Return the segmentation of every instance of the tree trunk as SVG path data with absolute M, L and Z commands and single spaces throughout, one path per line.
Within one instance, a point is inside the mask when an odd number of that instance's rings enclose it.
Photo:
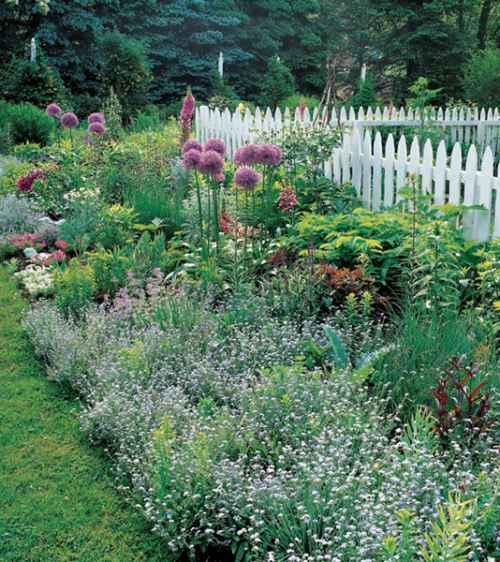
M 486 45 L 486 41 L 488 25 L 491 12 L 494 4 L 496 0 L 484 0 L 482 4 L 479 20 L 478 29 L 478 45 L 479 49 L 484 49 Z

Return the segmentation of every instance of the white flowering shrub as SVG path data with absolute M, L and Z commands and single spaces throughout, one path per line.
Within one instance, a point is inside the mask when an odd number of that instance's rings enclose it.
M 23 286 L 29 293 L 33 297 L 45 296 L 50 295 L 53 291 L 53 275 L 47 268 L 40 266 L 28 266 L 27 268 L 15 274 L 16 278 L 20 281 Z
M 223 306 L 182 294 L 166 298 L 153 282 L 133 295 L 121 290 L 114 302 L 90 308 L 80 321 L 64 318 L 53 304 L 40 302 L 28 315 L 25 322 L 37 352 L 47 360 L 50 376 L 74 388 L 85 401 L 81 422 L 93 441 L 104 445 L 114 456 L 119 485 L 141 508 L 157 533 L 164 537 L 172 559 L 194 558 L 208 554 L 248 562 L 321 562 L 428 560 L 454 560 L 448 553 L 463 553 L 463 559 L 480 560 L 498 547 L 498 486 L 500 470 L 494 463 L 494 440 L 487 441 L 479 456 L 454 442 L 452 451 L 442 450 L 432 416 L 420 409 L 403 431 L 396 413 L 388 417 L 388 402 L 376 395 L 347 368 L 332 370 L 327 363 L 311 364 L 306 357 L 311 347 L 327 358 L 329 341 L 323 324 L 274 318 L 260 300 L 239 298 Z

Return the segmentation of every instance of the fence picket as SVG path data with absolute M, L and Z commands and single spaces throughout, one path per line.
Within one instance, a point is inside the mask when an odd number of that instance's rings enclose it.
M 362 196 L 364 204 L 369 208 L 371 207 L 371 190 L 372 154 L 372 146 L 371 135 L 369 131 L 367 131 L 364 139 L 362 165 Z
M 475 223 L 474 239 L 481 241 L 485 241 L 489 238 L 490 220 L 490 214 L 492 198 L 493 163 L 493 155 L 489 147 L 487 147 L 483 156 L 481 168 L 478 181 L 479 191 L 479 204 L 483 206 L 483 210 L 478 211 L 478 217 Z
M 462 160 L 461 147 L 459 143 L 456 143 L 453 148 L 451 158 L 451 163 L 449 175 L 449 203 L 456 205 L 460 205 L 461 185 L 461 172 Z
M 382 138 L 380 132 L 377 132 L 375 137 L 373 153 L 373 188 L 372 209 L 378 211 L 381 206 L 381 198 L 382 190 L 381 186 L 382 172 Z
M 441 141 L 438 147 L 436 159 L 436 164 L 434 170 L 434 179 L 435 183 L 434 202 L 437 205 L 442 205 L 445 203 L 446 181 L 446 169 L 447 159 L 446 146 L 444 141 Z
M 464 175 L 464 200 L 463 202 L 465 206 L 472 206 L 478 202 L 478 195 L 476 185 L 478 166 L 478 156 L 477 151 L 474 145 L 472 145 L 468 152 L 466 163 L 466 169 Z M 472 238 L 474 234 L 474 227 L 475 223 L 478 219 L 476 210 L 464 210 L 464 234 L 465 238 Z
M 397 152 L 396 167 L 396 204 L 401 200 L 400 192 L 406 184 L 407 178 L 407 147 L 406 140 L 404 135 L 402 135 L 399 140 Z
M 389 134 L 386 144 L 385 151 L 385 158 L 383 162 L 384 174 L 384 207 L 389 207 L 393 205 L 395 201 L 394 176 L 395 168 L 395 149 L 394 138 L 392 134 Z
M 432 195 L 432 179 L 433 157 L 433 150 L 431 141 L 428 138 L 425 144 L 423 152 L 422 171 L 422 192 L 425 194 Z

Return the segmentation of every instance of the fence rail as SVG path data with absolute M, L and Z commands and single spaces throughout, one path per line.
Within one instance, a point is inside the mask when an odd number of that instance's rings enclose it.
M 269 108 L 263 111 L 258 107 L 253 114 L 248 108 L 243 113 L 238 109 L 232 113 L 228 110 L 211 109 L 207 106 L 202 106 L 196 110 L 196 125 L 198 138 L 203 139 L 214 137 L 223 138 L 232 153 L 245 143 L 252 142 L 260 131 L 272 131 L 292 126 L 311 127 L 316 121 L 318 113 L 316 109 L 311 113 L 307 108 L 302 112 L 297 108 L 293 113 L 287 108 L 283 113 L 278 107 L 274 112 Z M 475 144 L 478 150 L 483 151 L 489 145 L 494 155 L 500 151 L 500 113 L 498 108 L 481 109 L 433 108 L 423 114 L 423 122 L 445 129 L 449 142 L 454 143 Z M 329 122 L 331 127 L 358 128 L 361 134 L 365 128 L 375 129 L 381 127 L 419 127 L 422 123 L 420 110 L 384 107 L 363 109 L 358 110 L 342 108 L 333 112 Z
M 389 134 L 384 147 L 381 133 L 368 126 L 378 122 L 405 125 L 421 118 L 418 114 L 402 109 L 395 113 L 386 109 L 358 113 L 341 110 L 337 116 L 346 127 L 343 133 L 341 146 L 333 148 L 331 159 L 325 163 L 325 174 L 339 183 L 351 182 L 367 207 L 375 211 L 391 206 L 400 200 L 400 191 L 407 183 L 410 175 L 417 176 L 419 188 L 430 196 L 433 203 L 440 205 L 447 203 L 469 206 L 482 206 L 482 209 L 466 210 L 464 216 L 464 234 L 466 238 L 481 241 L 500 237 L 500 163 L 495 171 L 494 154 L 490 146 L 483 151 L 474 144 L 470 145 L 464 162 L 461 141 L 477 139 L 481 126 L 486 133 L 489 126 L 500 127 L 500 119 L 498 110 L 469 111 L 473 118 L 465 119 L 465 112 L 435 110 L 426 116 L 427 119 L 462 131 L 449 155 L 445 140 L 441 141 L 435 154 L 430 140 L 426 141 L 422 150 L 419 138 L 415 136 L 409 146 L 403 134 L 396 145 L 393 134 Z M 287 110 L 283 114 L 278 110 L 273 114 L 269 109 L 263 114 L 257 109 L 256 114 L 213 110 L 203 106 L 197 110 L 196 119 L 197 138 L 203 142 L 210 138 L 221 138 L 225 141 L 231 158 L 237 148 L 254 140 L 259 131 L 279 130 L 289 125 L 312 126 L 314 115 L 310 116 L 306 110 L 302 116 L 297 112 L 293 115 Z

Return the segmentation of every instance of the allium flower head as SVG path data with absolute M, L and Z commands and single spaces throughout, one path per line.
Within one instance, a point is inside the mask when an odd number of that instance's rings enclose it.
M 184 154 L 191 150 L 195 150 L 200 152 L 201 153 L 203 149 L 202 144 L 197 141 L 193 139 L 189 139 L 191 140 L 186 141 L 183 146 L 182 149 L 182 153 Z
M 225 152 L 226 150 L 224 141 L 220 139 L 209 139 L 205 144 L 203 148 L 204 151 L 208 151 L 210 150 L 214 151 L 218 153 L 223 157 L 225 156 Z
M 255 160 L 259 164 L 269 166 L 277 166 L 281 163 L 282 159 L 282 153 L 281 149 L 277 146 L 272 144 L 266 144 L 257 146 L 257 152 Z
M 88 121 L 89 124 L 94 123 L 100 123 L 104 125 L 105 123 L 105 118 L 104 113 L 100 112 L 89 114 Z
M 234 179 L 236 185 L 240 187 L 246 191 L 252 191 L 262 179 L 261 175 L 253 169 L 249 167 L 243 166 L 238 169 L 235 174 Z
M 55 103 L 52 103 L 47 106 L 46 110 L 46 114 L 50 117 L 55 117 L 59 116 L 62 112 L 60 106 Z
M 182 162 L 184 167 L 187 169 L 192 169 L 196 168 L 199 164 L 202 156 L 202 153 L 194 148 L 188 150 L 184 153 Z
M 88 132 L 91 133 L 98 135 L 103 135 L 106 131 L 106 129 L 103 123 L 96 121 L 91 123 L 90 123 L 88 127 Z
M 67 128 L 71 129 L 76 127 L 79 125 L 79 121 L 77 116 L 72 112 L 67 112 L 62 115 L 61 119 L 61 123 L 64 128 Z
M 212 150 L 208 150 L 201 154 L 201 158 L 198 165 L 198 169 L 201 173 L 205 174 L 209 174 L 214 176 L 222 171 L 224 165 L 224 161 L 220 154 Z
M 237 166 L 246 165 L 244 166 L 255 164 L 257 155 L 258 145 L 254 144 L 249 144 L 242 147 L 236 151 L 234 161 Z
M 289 212 L 293 210 L 298 203 L 296 195 L 292 187 L 285 187 L 281 192 L 278 201 L 278 206 L 281 210 L 285 212 Z

